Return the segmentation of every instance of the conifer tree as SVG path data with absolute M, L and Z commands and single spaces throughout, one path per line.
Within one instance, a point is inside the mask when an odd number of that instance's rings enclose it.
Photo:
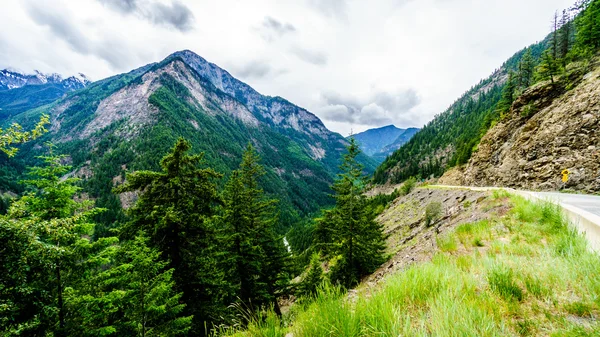
M 300 285 L 300 296 L 314 296 L 316 293 L 323 280 L 323 270 L 320 259 L 319 255 L 315 253 L 311 257 L 310 263 L 308 269 L 305 276 Z
M 559 34 L 558 57 L 561 61 L 563 67 L 566 67 L 567 57 L 568 53 L 571 47 L 572 25 L 571 17 L 568 10 L 563 10 L 559 25 L 560 27 Z
M 553 56 L 553 53 L 551 49 L 547 49 L 542 55 L 542 58 L 540 63 L 536 69 L 538 79 L 543 80 L 551 80 L 552 83 L 554 83 L 554 78 L 558 71 L 559 67 L 557 61 Z
M 4 247 L 11 247 L 1 259 L 7 258 L 7 265 L 2 261 L 3 268 L 12 268 L 0 277 L 0 290 L 9 294 L 2 294 L 2 298 L 8 298 L 8 306 L 1 309 L 8 311 L 11 317 L 7 320 L 2 322 L 4 331 L 19 331 L 24 334 L 38 335 L 50 333 L 56 336 L 67 336 L 68 310 L 65 304 L 65 290 L 76 285 L 79 281 L 79 268 L 89 258 L 88 253 L 92 245 L 89 240 L 94 225 L 87 221 L 101 210 L 94 208 L 92 201 L 76 201 L 74 197 L 80 188 L 75 186 L 76 178 L 62 178 L 71 168 L 61 164 L 61 158 L 51 155 L 42 158 L 47 166 L 31 168 L 32 179 L 26 182 L 32 190 L 12 204 L 7 214 L 1 221 L 1 239 L 13 238 L 17 240 Z M 16 258 L 26 265 L 14 263 Z M 24 283 L 15 287 L 17 279 Z
M 276 298 L 287 289 L 287 273 L 289 269 L 289 255 L 283 244 L 282 238 L 276 234 L 275 227 L 277 220 L 275 209 L 276 200 L 266 198 L 263 190 L 259 186 L 258 179 L 265 173 L 264 169 L 259 163 L 260 157 L 252 145 L 248 143 L 239 168 L 232 173 L 225 190 L 225 210 L 224 221 L 226 225 L 227 239 L 231 244 L 230 262 L 233 267 L 233 277 L 239 285 L 238 296 L 246 307 L 257 309 L 264 305 L 272 305 L 277 314 L 281 314 Z
M 581 14 L 577 17 L 576 24 L 577 29 L 576 38 L 576 46 L 577 52 L 585 56 L 591 55 L 600 48 L 600 1 L 596 0 L 588 1 L 590 0 L 586 0 L 577 4 L 577 10 L 581 11 Z
M 114 190 L 118 193 L 129 191 L 139 191 L 140 195 L 138 201 L 129 211 L 132 220 L 124 225 L 121 231 L 121 237 L 125 240 L 132 240 L 141 230 L 149 237 L 150 245 L 160 251 L 162 260 L 169 261 L 169 267 L 174 269 L 173 275 L 176 283 L 176 292 L 183 292 L 183 300 L 186 304 L 185 315 L 194 315 L 194 321 L 192 333 L 196 335 L 202 334 L 211 323 L 219 319 L 225 310 L 229 287 L 221 265 L 222 249 L 217 240 L 217 230 L 214 222 L 215 206 L 221 202 L 217 193 L 215 180 L 222 176 L 209 168 L 198 168 L 203 162 L 203 154 L 191 155 L 187 153 L 191 147 L 188 141 L 180 138 L 171 151 L 160 162 L 162 172 L 142 171 L 127 174 L 126 182 Z
M 172 278 L 173 269 L 167 269 L 168 262 L 161 260 L 159 251 L 148 247 L 148 238 L 141 231 L 138 236 L 107 254 L 97 256 L 95 270 L 87 282 L 86 287 L 70 298 L 70 305 L 81 310 L 78 326 L 72 328 L 70 335 L 88 336 L 109 335 L 145 337 L 152 336 L 183 336 L 190 329 L 192 317 L 180 315 L 186 305 L 179 302 L 182 294 L 174 291 L 175 284 Z
M 520 89 L 523 90 L 527 88 L 531 85 L 532 78 L 534 70 L 534 60 L 530 49 L 528 48 L 524 54 L 519 64 L 519 69 L 518 78 Z
M 346 153 L 343 158 L 343 162 L 340 166 L 340 173 L 333 185 L 335 206 L 332 210 L 331 223 L 329 224 L 332 235 L 332 255 L 338 259 L 331 272 L 331 281 L 346 287 L 351 287 L 358 283 L 361 277 L 373 271 L 385 261 L 384 253 L 385 245 L 385 239 L 382 226 L 375 221 L 374 215 L 369 209 L 365 195 L 366 179 L 363 173 L 363 168 L 356 158 L 361 153 L 356 140 L 352 137 Z
M 502 95 L 500 100 L 497 105 L 497 109 L 501 114 L 501 115 L 509 111 L 515 98 L 515 91 L 517 87 L 516 76 L 514 72 L 510 71 L 505 85 L 502 91 Z

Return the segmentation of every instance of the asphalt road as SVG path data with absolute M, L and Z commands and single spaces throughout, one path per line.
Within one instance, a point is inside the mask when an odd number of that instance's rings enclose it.
M 527 192 L 541 199 L 546 199 L 550 201 L 558 202 L 564 204 L 573 206 L 593 214 L 600 217 L 600 196 L 593 195 L 575 194 L 571 194 L 552 192 Z

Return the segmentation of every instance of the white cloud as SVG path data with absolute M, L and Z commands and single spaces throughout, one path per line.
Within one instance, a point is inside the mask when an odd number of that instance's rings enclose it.
M 356 132 L 390 121 L 400 127 L 421 126 L 448 106 L 466 90 L 488 75 L 516 51 L 542 38 L 548 33 L 551 16 L 555 10 L 569 7 L 572 0 L 384 0 L 365 1 L 351 0 L 257 1 L 213 0 L 3 0 L 0 15 L 0 68 L 13 67 L 28 71 L 35 69 L 69 75 L 81 72 L 98 79 L 158 61 L 177 50 L 190 49 L 237 75 L 264 94 L 281 96 L 316 113 L 333 130 L 346 134 L 352 129 Z M 323 94 L 332 92 L 344 99 L 339 102 L 328 101 Z M 270 31 L 271 42 L 264 38 L 265 31 Z

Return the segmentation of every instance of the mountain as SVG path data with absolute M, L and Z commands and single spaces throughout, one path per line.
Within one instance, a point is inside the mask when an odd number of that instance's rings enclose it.
M 229 73 L 188 50 L 172 54 L 162 61 L 139 68 L 130 72 L 95 82 L 81 90 L 67 93 L 65 97 L 46 106 L 20 113 L 4 122 L 19 122 L 28 126 L 36 121 L 43 112 L 51 115 L 51 131 L 37 141 L 24 145 L 15 159 L 5 163 L 0 180 L 0 189 L 14 188 L 12 181 L 25 164 L 35 162 L 34 157 L 41 154 L 40 144 L 50 140 L 74 167 L 73 175 L 83 178 L 84 189 L 100 206 L 108 209 L 98 220 L 107 225 L 123 219 L 121 206 L 127 207 L 136 198 L 135 194 L 112 195 L 112 188 L 123 181 L 126 172 L 144 169 L 158 170 L 158 161 L 173 145 L 178 137 L 184 137 L 192 143 L 194 152 L 203 152 L 206 164 L 226 175 L 239 164 L 243 148 L 251 141 L 258 150 L 268 171 L 261 182 L 265 190 L 280 199 L 281 219 L 283 224 L 290 225 L 302 216 L 310 214 L 331 203 L 329 186 L 338 170 L 338 166 L 347 141 L 339 134 L 329 131 L 316 116 L 280 97 L 265 96 L 233 77 Z M 360 158 L 367 171 L 373 171 L 376 163 L 365 155 Z
M 600 136 L 597 132 L 600 120 L 600 56 L 588 65 L 572 65 L 567 73 L 553 82 L 543 81 L 530 88 L 515 100 L 506 116 L 487 132 L 467 165 L 448 172 L 440 179 L 442 183 L 461 184 L 479 186 L 501 186 L 535 190 L 550 190 L 569 189 L 592 193 L 600 191 L 600 180 L 598 176 L 600 165 L 598 147 L 600 143 Z M 563 181 L 563 170 L 568 170 L 568 181 Z
M 358 142 L 363 152 L 379 162 L 383 161 L 386 157 L 405 143 L 420 129 L 416 128 L 401 129 L 393 125 L 389 125 L 383 127 L 366 130 L 366 131 L 353 135 Z
M 5 69 L 0 71 L 0 118 L 4 118 L 47 104 L 51 103 L 61 97 L 67 92 L 77 90 L 84 88 L 91 83 L 84 74 L 80 74 L 63 79 L 61 75 L 57 74 L 44 74 L 37 71 L 33 74 L 25 74 L 15 71 Z
M 384 147 L 394 142 L 405 130 L 398 128 L 393 125 L 389 125 L 383 127 L 371 129 L 364 131 L 353 136 L 358 142 L 362 151 L 366 154 L 370 156 L 380 152 Z
M 386 157 L 390 155 L 395 151 L 399 149 L 403 145 L 405 144 L 421 129 L 417 128 L 408 128 L 398 135 L 398 136 L 393 142 L 383 147 L 379 152 L 374 155 L 374 158 L 381 158 L 381 161 L 385 160 Z

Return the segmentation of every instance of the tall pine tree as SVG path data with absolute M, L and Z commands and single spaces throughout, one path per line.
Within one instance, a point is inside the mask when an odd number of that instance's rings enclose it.
M 277 298 L 287 290 L 289 265 L 289 255 L 283 243 L 283 238 L 276 234 L 275 229 L 277 218 L 275 207 L 277 201 L 266 197 L 263 190 L 259 186 L 259 178 L 265 173 L 264 169 L 259 163 L 260 157 L 252 145 L 248 143 L 239 168 L 232 173 L 225 190 L 225 208 L 224 221 L 226 225 L 226 238 L 230 245 L 230 262 L 233 267 L 233 278 L 239 284 L 238 297 L 247 308 L 257 309 L 265 305 L 273 306 L 276 313 L 281 314 L 278 303 Z
M 186 305 L 185 315 L 194 315 L 193 334 L 200 335 L 213 323 L 217 322 L 226 310 L 229 287 L 222 266 L 220 258 L 223 250 L 217 239 L 217 230 L 214 219 L 217 205 L 221 202 L 218 195 L 215 181 L 222 176 L 210 168 L 199 168 L 203 163 L 203 154 L 193 155 L 187 154 L 191 147 L 188 141 L 180 138 L 171 151 L 160 162 L 162 172 L 142 171 L 127 174 L 126 182 L 114 190 L 118 193 L 129 191 L 136 191 L 140 193 L 139 199 L 129 211 L 131 221 L 123 226 L 121 233 L 122 239 L 131 240 L 142 230 L 149 238 L 150 245 L 160 250 L 162 259 L 169 262 L 169 268 L 173 268 L 177 292 L 183 292 L 183 300 Z
M 332 281 L 346 287 L 350 287 L 356 285 L 364 275 L 371 273 L 385 261 L 384 251 L 385 247 L 385 238 L 382 225 L 375 221 L 375 215 L 371 212 L 364 194 L 366 185 L 366 178 L 363 172 L 363 167 L 356 159 L 360 152 L 359 146 L 352 136 L 346 153 L 340 166 L 340 173 L 333 185 L 335 204 L 334 208 L 325 212 L 325 222 L 321 224 L 323 233 L 330 233 L 331 242 L 320 243 L 329 247 L 331 256 L 337 259 L 330 276 Z
M 79 319 L 69 332 L 74 336 L 101 336 L 105 335 L 146 337 L 153 336 L 183 336 L 190 329 L 192 317 L 181 315 L 185 305 L 180 302 L 181 294 L 174 291 L 175 284 L 172 278 L 173 269 L 167 269 L 168 262 L 161 260 L 159 251 L 149 247 L 147 237 L 141 232 L 135 238 L 112 250 L 96 256 L 86 278 L 85 285 L 68 297 L 70 306 L 79 310 Z

